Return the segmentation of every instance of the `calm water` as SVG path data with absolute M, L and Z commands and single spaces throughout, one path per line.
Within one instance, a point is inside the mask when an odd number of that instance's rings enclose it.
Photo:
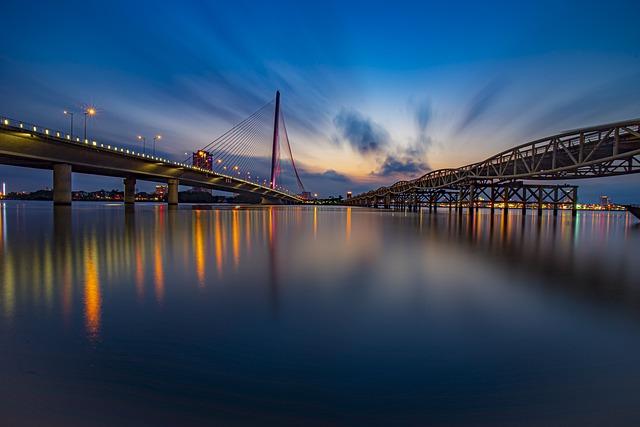
M 117 205 L 83 204 L 55 210 L 49 203 L 0 203 L 0 425 L 152 425 L 588 425 L 637 424 L 640 419 L 640 229 L 626 213 L 580 213 L 578 218 L 510 214 L 507 218 L 481 211 L 474 219 L 441 213 L 396 213 L 365 209 L 294 207 L 249 207 L 194 210 L 189 205 L 173 211 L 162 205 L 138 205 L 133 213 Z

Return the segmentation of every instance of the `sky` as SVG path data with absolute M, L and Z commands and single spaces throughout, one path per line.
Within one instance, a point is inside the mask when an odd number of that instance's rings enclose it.
M 108 143 L 137 145 L 136 135 L 164 135 L 157 148 L 167 157 L 182 160 L 185 153 L 202 147 L 266 103 L 280 90 L 292 150 L 306 188 L 324 196 L 363 191 L 421 175 L 430 170 L 473 163 L 518 144 L 569 129 L 640 117 L 640 1 L 435 2 L 331 1 L 314 2 L 124 1 L 3 1 L 2 5 L 3 24 L 0 28 L 0 115 L 64 130 L 70 125 L 62 110 L 82 111 L 85 105 L 95 106 L 99 113 L 89 121 L 89 137 Z M 579 181 L 581 200 L 594 201 L 603 193 L 620 202 L 640 202 L 640 176 Z M 0 177 L 10 191 L 33 190 L 51 185 L 51 172 L 0 166 Z M 75 174 L 73 189 L 121 188 L 122 180 Z M 141 190 L 151 189 L 155 184 L 139 184 Z

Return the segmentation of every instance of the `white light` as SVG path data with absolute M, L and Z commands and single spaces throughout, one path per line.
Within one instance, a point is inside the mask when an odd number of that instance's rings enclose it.
M 9 121 L 6 119 L 5 118 L 4 123 L 5 125 L 9 125 Z

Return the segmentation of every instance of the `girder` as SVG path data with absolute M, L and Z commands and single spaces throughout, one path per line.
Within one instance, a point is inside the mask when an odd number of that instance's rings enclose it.
M 465 188 L 475 182 L 483 184 L 508 182 L 519 180 L 545 180 L 574 179 L 613 176 L 640 172 L 640 119 L 635 119 L 569 131 L 523 144 L 497 154 L 482 161 L 455 169 L 443 169 L 432 171 L 414 180 L 400 181 L 388 187 L 383 187 L 352 197 L 347 203 L 359 205 L 359 200 L 389 194 L 394 195 L 430 189 L 450 189 Z

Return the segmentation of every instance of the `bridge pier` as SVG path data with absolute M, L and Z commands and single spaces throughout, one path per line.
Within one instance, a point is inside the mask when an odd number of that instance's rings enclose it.
M 133 205 L 135 202 L 135 196 L 136 178 L 130 177 L 126 177 L 128 178 L 124 178 L 124 201 L 125 205 Z
M 178 179 L 169 179 L 168 182 L 168 204 L 171 206 L 177 206 L 178 204 Z
M 537 214 L 539 217 L 542 216 L 543 212 L 543 191 L 542 187 L 538 187 L 537 198 Z
M 72 199 L 72 168 L 70 164 L 55 164 L 53 167 L 53 201 L 55 206 L 67 205 L 71 205 Z

